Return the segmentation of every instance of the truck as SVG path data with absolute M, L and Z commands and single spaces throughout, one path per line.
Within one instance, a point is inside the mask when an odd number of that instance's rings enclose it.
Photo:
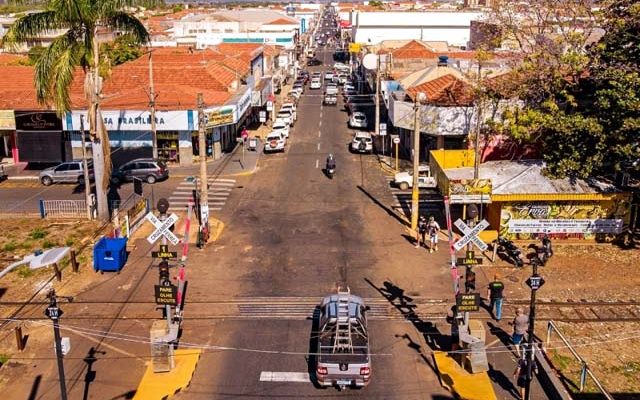
M 369 343 L 366 314 L 368 309 L 362 298 L 351 294 L 348 286 L 345 291 L 338 288 L 337 294 L 330 295 L 323 298 L 321 302 L 317 336 L 318 345 L 316 353 L 317 360 L 316 373 L 317 382 L 320 386 L 327 387 L 335 386 L 342 390 L 348 387 L 363 388 L 370 382 L 371 374 Z
M 436 178 L 431 175 L 430 169 L 428 165 L 420 165 L 418 168 L 418 188 L 433 188 L 437 187 L 437 183 Z M 413 187 L 413 174 L 412 170 L 407 172 L 399 172 L 395 174 L 394 179 L 394 184 L 401 190 L 406 190 Z

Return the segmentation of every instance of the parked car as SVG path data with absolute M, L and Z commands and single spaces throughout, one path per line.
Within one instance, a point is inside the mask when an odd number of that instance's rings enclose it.
M 300 98 L 304 91 L 302 86 L 300 85 L 294 85 L 292 89 L 292 91 L 297 98 Z
M 350 147 L 352 152 L 369 153 L 373 153 L 373 141 L 372 136 L 370 132 L 355 132 Z
M 294 102 L 284 102 L 281 107 L 281 111 L 284 110 L 290 110 L 292 113 L 294 122 L 295 121 L 297 121 L 297 107 Z
M 157 181 L 167 179 L 169 176 L 169 171 L 167 165 L 162 161 L 149 158 L 140 158 L 127 162 L 121 166 L 112 173 L 111 182 L 115 184 L 132 181 L 134 178 L 138 178 L 150 184 L 154 183 Z
M 326 105 L 337 105 L 337 96 L 334 94 L 326 94 L 323 99 L 323 103 Z
M 264 149 L 264 153 L 270 152 L 274 152 L 279 151 L 284 152 L 286 143 L 286 139 L 282 132 L 278 131 L 273 131 L 268 134 L 265 140 Z
M 294 124 L 293 112 L 291 109 L 287 108 L 288 109 L 280 109 L 276 116 L 276 119 L 280 119 L 282 120 L 290 126 L 293 126 Z
M 322 83 L 320 78 L 317 78 L 315 77 L 311 79 L 310 89 L 319 89 L 322 87 Z
M 65 162 L 53 167 L 47 168 L 40 172 L 39 177 L 40 182 L 45 186 L 48 186 L 54 183 L 69 183 L 84 184 L 84 177 L 83 160 L 75 160 L 73 161 Z M 90 181 L 94 181 L 93 161 L 91 160 L 87 160 Z
M 326 71 L 324 77 L 326 81 L 332 81 L 332 80 L 334 76 L 334 72 L 332 71 Z
M 363 112 L 362 112 L 357 111 L 353 112 L 349 120 L 349 126 L 353 128 L 367 128 L 368 124 L 368 122 L 366 116 Z
M 316 58 L 311 58 L 307 63 L 308 66 L 317 66 L 322 65 L 322 61 Z
M 418 188 L 434 188 L 437 186 L 437 182 L 435 178 L 431 175 L 429 165 L 419 165 L 418 168 Z M 413 187 L 413 174 L 412 170 L 407 172 L 399 172 L 395 174 L 394 179 L 394 185 L 402 190 L 406 190 Z
M 284 120 L 277 118 L 274 122 L 272 126 L 272 131 L 276 131 L 281 132 L 284 136 L 284 137 L 288 139 L 289 138 L 290 130 L 289 126 Z

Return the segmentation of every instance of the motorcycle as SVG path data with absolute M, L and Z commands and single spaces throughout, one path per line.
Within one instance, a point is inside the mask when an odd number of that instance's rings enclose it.
M 534 245 L 536 249 L 536 254 L 541 266 L 544 266 L 548 260 L 553 254 L 552 243 L 548 236 L 545 233 L 541 238 L 541 245 Z
M 516 246 L 513 242 L 507 239 L 499 237 L 498 240 L 498 253 L 502 255 L 507 261 L 519 268 L 524 267 L 524 262 L 522 258 L 522 253 L 521 249 Z
M 335 168 L 327 168 L 326 170 L 328 178 L 332 180 L 335 173 Z

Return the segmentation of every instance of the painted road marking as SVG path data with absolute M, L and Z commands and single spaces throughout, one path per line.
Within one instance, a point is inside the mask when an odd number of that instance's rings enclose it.
M 322 120 L 320 120 L 319 123 L 319 127 L 323 126 L 322 125 Z
M 320 143 L 318 143 L 317 145 L 317 149 L 319 152 L 320 148 Z
M 318 133 L 318 137 L 321 137 L 321 132 L 319 129 Z
M 317 158 L 316 163 L 316 170 L 319 166 L 319 161 Z
M 310 379 L 309 373 L 305 372 L 282 372 L 262 371 L 260 375 L 260 382 L 286 382 L 309 383 Z

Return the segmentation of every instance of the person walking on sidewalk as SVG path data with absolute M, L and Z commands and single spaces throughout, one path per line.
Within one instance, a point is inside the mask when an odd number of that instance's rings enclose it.
M 430 246 L 429 251 L 431 253 L 438 250 L 438 234 L 440 230 L 440 226 L 435 220 L 433 216 L 429 216 L 429 221 L 427 225 L 427 229 L 429 234 L 430 240 Z
M 496 273 L 494 276 L 494 281 L 488 284 L 487 298 L 490 300 L 489 308 L 493 318 L 497 321 L 500 322 L 502 315 L 503 297 L 504 285 L 499 279 L 499 277 Z
M 514 371 L 513 378 L 516 378 L 516 385 L 519 389 L 520 399 L 525 399 L 525 389 L 527 380 L 528 368 L 529 362 L 533 362 L 532 367 L 532 373 L 537 375 L 538 371 L 536 362 L 530 359 L 532 358 L 528 351 L 524 351 L 522 356 L 518 358 L 516 365 L 516 370 Z
M 418 224 L 418 228 L 416 242 L 416 248 L 420 248 L 421 242 L 425 244 L 426 245 L 427 222 L 424 216 L 420 216 L 419 219 Z
M 512 323 L 514 330 L 512 337 L 512 342 L 514 343 L 518 356 L 521 356 L 520 350 L 520 346 L 527 331 L 529 323 L 529 316 L 525 314 L 522 308 L 518 307 L 516 311 L 516 315 Z

